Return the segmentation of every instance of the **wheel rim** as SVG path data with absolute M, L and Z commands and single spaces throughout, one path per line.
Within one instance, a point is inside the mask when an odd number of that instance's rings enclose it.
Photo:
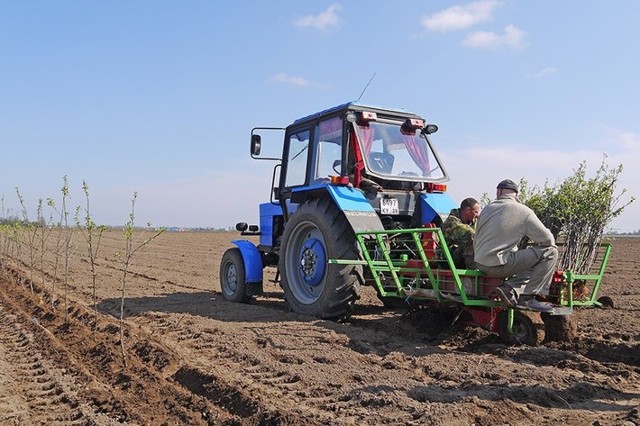
M 237 288 L 238 284 L 237 273 L 236 266 L 232 262 L 228 262 L 230 263 L 225 264 L 224 270 L 224 274 L 225 280 L 224 290 L 229 294 L 234 294 Z
M 300 222 L 292 232 L 285 256 L 286 272 L 290 290 L 299 302 L 305 304 L 311 304 L 318 300 L 324 291 L 327 266 L 327 258 L 324 237 L 316 225 L 310 222 Z

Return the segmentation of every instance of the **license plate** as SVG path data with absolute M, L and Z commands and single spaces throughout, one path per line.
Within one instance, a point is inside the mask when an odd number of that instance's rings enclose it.
M 380 201 L 380 206 L 381 214 L 399 215 L 398 199 L 393 198 L 382 198 Z

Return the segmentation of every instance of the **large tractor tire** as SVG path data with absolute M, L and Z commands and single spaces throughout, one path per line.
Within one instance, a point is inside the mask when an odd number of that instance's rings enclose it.
M 544 341 L 545 335 L 545 326 L 543 321 L 539 312 L 514 310 L 514 316 L 513 320 L 512 333 L 509 332 L 508 325 L 508 310 L 502 310 L 498 315 L 497 319 L 498 323 L 498 332 L 500 337 L 506 344 L 513 345 L 521 345 L 538 346 Z
M 326 263 L 330 259 L 359 259 L 355 235 L 343 214 L 329 199 L 317 199 L 302 204 L 286 223 L 280 249 L 279 270 L 281 274 L 281 282 L 288 305 L 294 312 L 326 319 L 337 319 L 347 315 L 359 294 L 359 288 L 362 275 L 362 267 L 357 265 L 335 265 Z
M 220 283 L 223 296 L 228 301 L 240 303 L 247 303 L 252 297 L 247 295 L 246 288 L 245 269 L 243 257 L 239 248 L 229 248 L 223 255 L 220 268 Z

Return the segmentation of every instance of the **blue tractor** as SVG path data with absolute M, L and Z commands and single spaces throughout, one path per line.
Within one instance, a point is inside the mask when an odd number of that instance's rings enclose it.
M 276 278 L 282 287 L 286 301 L 293 312 L 334 320 L 348 315 L 359 295 L 360 286 L 373 283 L 373 277 L 363 261 L 363 246 L 357 243 L 356 233 L 413 229 L 430 226 L 439 227 L 455 204 L 446 192 L 447 173 L 429 137 L 438 128 L 414 113 L 353 103 L 347 103 L 297 120 L 285 128 L 254 128 L 251 133 L 251 156 L 256 159 L 275 160 L 270 200 L 259 206 L 260 224 L 250 226 L 243 222 L 235 226 L 242 235 L 259 235 L 259 245 L 247 240 L 233 240 L 235 246 L 224 253 L 220 268 L 221 289 L 225 299 L 236 302 L 246 302 L 263 291 L 263 271 L 265 267 L 277 267 Z M 261 156 L 262 132 L 277 130 L 285 132 L 281 158 Z M 392 240 L 398 256 L 411 256 L 409 247 L 403 255 L 403 232 Z M 384 297 L 384 289 L 378 286 L 381 299 L 390 303 L 403 300 Z M 367 253 L 368 260 L 381 253 Z

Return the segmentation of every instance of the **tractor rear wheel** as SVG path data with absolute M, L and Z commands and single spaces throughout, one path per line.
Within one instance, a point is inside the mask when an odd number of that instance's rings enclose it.
M 537 346 L 541 344 L 545 337 L 545 327 L 542 319 L 540 313 L 526 311 L 514 310 L 514 316 L 513 320 L 512 333 L 509 332 L 508 323 L 508 310 L 504 309 L 497 316 L 498 326 L 498 332 L 501 338 L 506 344 L 513 345 L 522 345 Z
M 335 265 L 326 263 L 330 259 L 359 259 L 355 235 L 342 212 L 329 199 L 317 199 L 301 204 L 286 224 L 280 250 L 279 270 L 281 274 L 281 282 L 286 300 L 293 311 L 302 314 L 328 319 L 336 319 L 347 315 L 358 296 L 363 267 L 356 265 Z
M 246 292 L 245 270 L 244 261 L 240 249 L 236 247 L 226 250 L 221 260 L 220 273 L 220 283 L 223 296 L 227 301 L 242 303 L 248 302 L 251 298 Z

